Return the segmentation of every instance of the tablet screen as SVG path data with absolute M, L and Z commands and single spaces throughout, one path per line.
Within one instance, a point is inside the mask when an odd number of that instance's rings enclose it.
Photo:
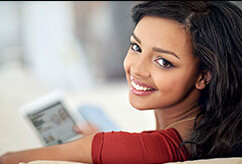
M 27 114 L 28 119 L 30 120 L 37 131 L 41 137 L 45 145 L 51 145 L 60 144 L 70 140 L 72 138 L 78 135 L 73 129 L 75 123 L 61 102 L 56 102 L 56 103 L 49 105 L 38 110 L 32 111 L 31 112 Z

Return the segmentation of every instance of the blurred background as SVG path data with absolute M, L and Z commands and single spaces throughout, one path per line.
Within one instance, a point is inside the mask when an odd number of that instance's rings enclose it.
M 71 2 L 11 2 L 0 2 L 0 18 L 1 22 L 0 31 L 0 66 L 4 67 L 11 64 L 18 64 L 26 68 L 32 72 L 36 78 L 50 88 L 75 91 L 79 91 L 101 82 L 117 81 L 124 80 L 124 73 L 122 65 L 122 61 L 125 55 L 129 45 L 129 36 L 132 31 L 132 23 L 130 17 L 130 10 L 134 3 L 133 1 L 121 2 L 111 2 L 105 1 L 89 2 L 87 1 Z
M 129 37 L 133 30 L 133 25 L 131 19 L 131 7 L 138 2 L 132 1 L 41 1 L 1 1 L 0 6 L 0 113 L 0 154 L 9 151 L 37 146 L 37 139 L 31 138 L 18 114 L 18 110 L 23 106 L 52 92 L 59 91 L 63 91 L 67 96 L 69 102 L 75 111 L 83 105 L 93 105 L 101 109 L 120 130 L 135 131 L 139 131 L 155 128 L 154 116 L 152 111 L 138 111 L 132 108 L 128 101 L 128 89 L 123 68 L 123 61 L 129 46 Z M 241 6 L 242 6 L 242 1 L 232 1 Z
M 126 83 L 125 74 L 123 68 L 123 60 L 129 47 L 129 37 L 133 30 L 133 25 L 131 19 L 131 8 L 137 2 L 131 1 L 41 1 L 0 1 L 0 19 L 1 23 L 0 30 L 0 140 L 0 154 L 10 151 L 41 146 L 38 140 L 25 125 L 19 112 L 21 108 L 56 91 L 61 91 L 65 93 L 66 99 L 73 110 L 77 111 L 85 107 L 89 107 L 85 112 L 90 111 L 92 108 L 101 110 L 106 117 L 120 130 L 136 132 L 148 129 L 154 129 L 154 116 L 152 111 L 146 111 L 142 112 L 132 108 L 129 103 L 128 98 L 128 87 Z M 97 117 L 101 115 L 95 113 L 90 113 Z

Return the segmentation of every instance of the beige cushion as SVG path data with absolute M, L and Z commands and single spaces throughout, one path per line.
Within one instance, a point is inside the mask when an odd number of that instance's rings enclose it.
M 209 159 L 197 160 L 181 162 L 169 162 L 165 164 L 242 164 L 242 156 L 241 158 L 239 157 L 235 157 L 231 158 L 221 158 Z M 82 163 L 75 162 L 59 161 L 51 161 L 41 160 L 37 160 L 39 161 L 34 161 L 26 163 L 18 163 L 21 164 L 84 164 Z
M 233 157 L 229 158 L 217 158 L 211 159 L 195 160 L 191 161 L 179 162 L 169 162 L 166 164 L 242 164 L 242 156 L 241 158 L 239 157 Z

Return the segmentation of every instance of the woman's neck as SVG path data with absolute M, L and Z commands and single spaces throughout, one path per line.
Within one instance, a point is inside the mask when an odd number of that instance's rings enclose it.
M 189 125 L 193 126 L 194 120 L 189 119 L 197 115 L 200 109 L 200 107 L 196 105 L 190 105 L 189 107 L 182 109 L 177 108 L 163 109 L 155 109 L 156 127 L 157 130 L 160 130 L 165 129 L 172 124 L 174 125 L 174 127 L 178 126 L 179 124 L 186 125 L 190 124 Z M 175 124 L 177 123 L 175 122 L 181 122 L 179 123 Z M 181 120 L 185 120 L 184 121 L 181 121 Z M 187 120 L 186 122 L 185 119 Z M 185 127 L 184 125 L 183 127 Z

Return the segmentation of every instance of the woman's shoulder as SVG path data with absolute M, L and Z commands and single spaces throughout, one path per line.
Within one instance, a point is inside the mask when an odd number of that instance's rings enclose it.
M 177 129 L 173 128 L 167 128 L 169 129 L 159 130 L 146 130 L 141 132 L 144 133 L 148 133 L 152 134 L 161 135 L 169 137 L 171 137 L 178 140 L 178 141 L 182 142 L 182 140 L 181 136 L 178 131 Z
M 117 158 L 120 161 L 130 161 L 130 159 L 135 159 L 136 163 L 139 161 L 144 163 L 144 160 L 149 161 L 156 161 L 153 163 L 160 163 L 171 160 L 176 161 L 188 159 L 189 153 L 183 147 L 179 148 L 181 143 L 181 139 L 179 134 L 177 130 L 173 128 L 171 128 L 164 130 L 148 130 L 140 132 L 129 132 L 121 131 L 103 132 L 96 134 L 93 140 L 92 147 L 92 156 L 94 161 L 98 161 L 101 155 L 103 160 L 110 161 L 115 161 Z M 144 152 L 146 152 L 145 160 L 144 158 Z
M 103 140 L 104 140 L 114 143 L 121 143 L 125 145 L 124 143 L 138 143 L 140 142 L 152 145 L 161 146 L 163 147 L 165 145 L 169 147 L 174 147 L 172 148 L 177 149 L 183 141 L 177 129 L 173 128 L 168 128 L 170 129 L 160 130 L 147 130 L 139 132 L 132 132 L 120 131 L 102 132 L 98 133 L 94 138 L 94 140 L 98 140 L 99 142 Z
M 182 141 L 182 139 L 177 129 L 173 128 L 168 128 L 170 129 L 160 130 L 146 130 L 139 132 L 135 132 L 119 131 L 102 132 L 97 133 L 97 135 L 114 136 L 162 136 L 164 137 L 177 139 L 178 141 Z
M 127 139 L 134 137 L 134 138 L 139 137 L 141 137 L 147 139 L 159 139 L 170 140 L 175 143 L 180 144 L 182 141 L 181 135 L 179 133 L 177 129 L 173 128 L 168 128 L 170 129 L 160 130 L 145 130 L 141 132 L 134 132 L 120 131 L 102 132 L 101 132 L 96 135 L 102 136 L 104 136 L 100 138 L 107 137 L 119 137 L 123 138 L 123 137 Z

